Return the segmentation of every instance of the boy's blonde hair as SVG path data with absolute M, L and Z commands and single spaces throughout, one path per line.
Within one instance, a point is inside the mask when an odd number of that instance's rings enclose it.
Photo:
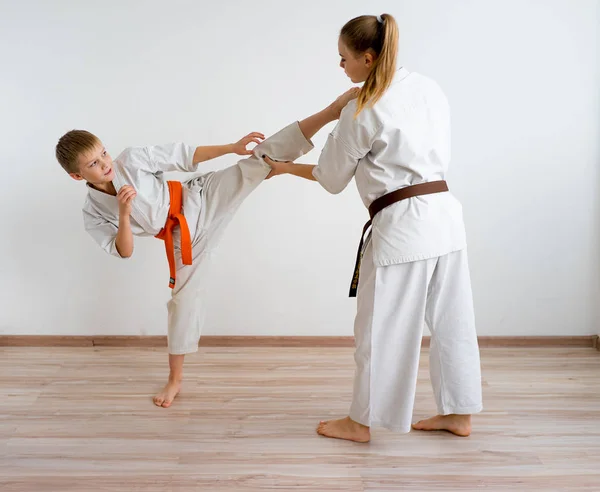
M 367 15 L 357 17 L 347 22 L 341 30 L 340 36 L 344 44 L 353 52 L 358 55 L 364 53 L 371 48 L 377 57 L 373 67 L 358 95 L 356 116 L 368 105 L 372 106 L 378 101 L 389 87 L 393 79 L 396 69 L 396 61 L 398 50 L 398 27 L 394 17 L 389 14 L 382 14 L 380 23 L 377 16 Z
M 93 150 L 95 146 L 99 144 L 100 140 L 96 136 L 89 132 L 84 130 L 71 130 L 60 138 L 56 147 L 56 158 L 60 164 L 67 173 L 79 173 L 78 158 L 82 153 Z

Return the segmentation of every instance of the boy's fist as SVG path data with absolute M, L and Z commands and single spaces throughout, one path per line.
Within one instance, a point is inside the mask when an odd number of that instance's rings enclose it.
M 126 185 L 121 188 L 117 194 L 117 197 L 119 205 L 119 212 L 122 217 L 124 215 L 129 216 L 131 212 L 131 208 L 133 199 L 135 198 L 137 194 L 133 187 L 129 185 Z

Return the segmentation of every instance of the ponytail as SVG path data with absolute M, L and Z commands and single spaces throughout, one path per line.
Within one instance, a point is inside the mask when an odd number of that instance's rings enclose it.
M 356 116 L 367 106 L 373 106 L 383 95 L 392 83 L 396 69 L 396 62 L 398 51 L 398 29 L 397 24 L 393 16 L 389 14 L 383 14 L 379 16 L 360 16 L 349 21 L 342 29 L 340 35 L 345 45 L 356 54 L 361 54 L 370 49 L 375 53 L 376 57 L 374 64 L 358 96 Z

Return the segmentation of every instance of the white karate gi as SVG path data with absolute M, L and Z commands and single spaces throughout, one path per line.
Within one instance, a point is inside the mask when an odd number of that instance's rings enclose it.
M 174 231 L 176 269 L 176 283 L 168 304 L 168 346 L 170 354 L 196 353 L 206 311 L 205 295 L 207 273 L 211 263 L 211 257 L 233 215 L 244 200 L 269 174 L 270 166 L 261 158 L 263 154 L 277 160 L 294 160 L 312 149 L 313 145 L 304 137 L 296 121 L 265 140 L 253 149 L 253 155 L 226 169 L 196 177 L 183 183 L 183 211 L 189 226 L 192 243 L 192 265 L 182 265 L 179 226 Z M 114 176 L 113 183 L 117 191 L 124 185 L 131 185 L 138 193 L 133 201 L 130 220 L 132 232 L 135 236 L 155 236 L 164 226 L 168 215 L 170 202 L 168 186 L 161 173 L 168 171 L 197 171 L 192 159 L 196 148 L 180 143 L 167 145 L 125 149 L 113 162 Z M 84 226 L 93 238 L 107 253 L 120 257 L 116 245 L 119 217 L 118 198 L 88 187 L 88 194 L 83 208 Z
M 364 250 L 357 296 L 357 313 L 355 321 L 356 371 L 350 417 L 363 425 L 385 427 L 403 432 L 410 430 L 416 385 L 420 346 L 425 321 L 431 329 L 430 373 L 439 414 L 472 414 L 482 410 L 479 350 L 476 336 L 462 207 L 450 191 L 410 198 L 387 207 L 376 215 Z M 402 68 L 397 71 L 389 89 L 373 107 L 364 109 L 355 120 L 356 99 L 347 105 L 326 143 L 313 174 L 322 186 L 331 193 L 340 193 L 354 177 L 361 197 L 366 207 L 379 197 L 409 185 L 445 179 L 450 159 L 450 115 L 448 102 L 442 90 L 433 80 Z

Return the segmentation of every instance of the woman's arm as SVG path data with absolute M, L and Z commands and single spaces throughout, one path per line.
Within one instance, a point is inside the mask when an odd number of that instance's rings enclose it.
M 313 175 L 313 169 L 317 166 L 306 164 L 297 164 L 290 161 L 274 161 L 267 156 L 263 156 L 264 160 L 271 166 L 272 170 L 267 177 L 267 180 L 276 175 L 285 174 L 291 174 L 312 181 L 316 181 L 316 179 Z
M 356 88 L 352 88 L 340 96 L 332 103 L 327 107 L 321 111 L 299 122 L 299 126 L 305 138 L 309 140 L 325 125 L 339 118 L 342 110 L 350 101 L 358 96 L 360 89 Z M 267 179 L 277 175 L 286 174 L 291 174 L 312 181 L 316 181 L 313 172 L 315 165 L 301 164 L 297 164 L 290 161 L 273 161 L 270 157 L 263 155 L 263 159 L 271 166 L 272 170 L 267 177 Z
M 357 97 L 360 90 L 359 88 L 352 88 L 340 96 L 331 104 L 321 111 L 303 120 L 299 124 L 300 128 L 306 139 L 309 140 L 325 125 L 335 120 L 339 119 L 342 110 L 351 100 Z

